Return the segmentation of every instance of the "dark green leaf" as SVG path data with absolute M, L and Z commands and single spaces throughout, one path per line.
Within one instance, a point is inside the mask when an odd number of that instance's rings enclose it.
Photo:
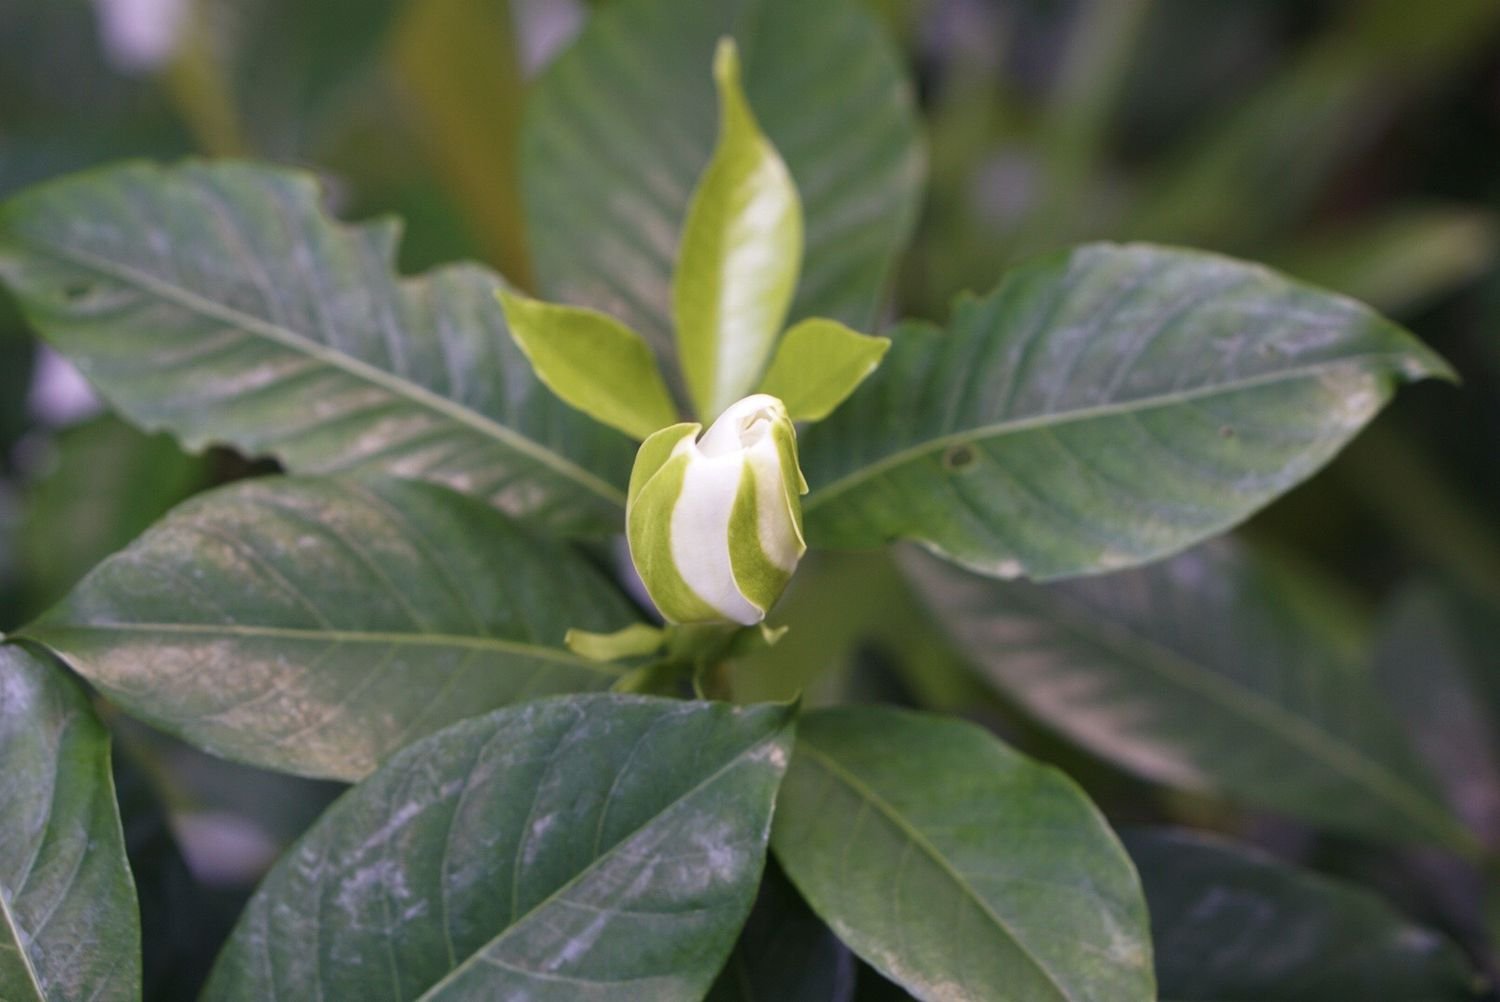
M 773 840 L 776 856 L 813 908 L 855 952 L 886 975 L 924 999 L 1046 1000 L 1069 999 L 1120 1002 L 1154 999 L 1145 905 L 1132 866 L 1102 817 L 1070 780 L 1023 757 L 972 724 L 886 708 L 848 707 L 810 713 L 802 720 L 793 763 L 780 794 Z
M 149 429 L 167 429 L 195 450 L 215 441 L 274 456 L 295 471 L 369 470 L 438 481 L 559 529 L 609 531 L 620 527 L 631 452 L 628 441 L 567 407 L 540 384 L 506 331 L 495 295 L 500 279 L 473 265 L 450 266 L 420 279 L 401 279 L 393 270 L 398 227 L 389 220 L 356 228 L 337 224 L 321 211 L 314 179 L 301 172 L 231 163 L 190 163 L 169 170 L 136 163 L 72 177 L 28 190 L 0 208 L 0 277 L 11 284 L 30 322 L 86 374 L 122 414 Z
M 775 864 L 767 866 L 755 905 L 732 954 L 707 997 L 707 1002 L 848 1002 L 854 989 L 854 964 L 850 953 L 808 907 Z
M 972 568 L 997 576 L 1051 578 L 1123 567 L 1160 557 L 1225 530 L 1318 469 L 1378 411 L 1398 380 L 1448 374 L 1447 365 L 1402 330 L 1353 301 L 1291 282 L 1263 268 L 1207 254 L 1144 246 L 1092 245 L 1017 267 L 987 298 L 960 298 L 947 331 L 919 325 L 900 329 L 884 365 L 838 412 L 805 435 L 802 457 L 812 491 L 804 505 L 811 544 L 857 548 L 910 537 Z
M 221 0 L 198 7 L 213 72 L 221 73 L 240 136 L 200 136 L 200 141 L 236 138 L 246 150 L 281 159 L 308 159 L 324 151 L 348 118 L 352 100 L 368 99 L 369 85 L 384 53 L 382 43 L 402 4 L 397 0 L 321 0 L 315 4 L 296 0 Z M 194 96 L 176 95 L 190 113 L 204 106 L 202 91 Z M 199 82 L 190 79 L 172 81 L 183 87 Z M 212 129 L 216 123 L 199 120 L 194 124 Z
M 1455 947 L 1437 934 L 1413 925 L 1369 892 L 1281 864 L 1261 853 L 1220 838 L 1183 831 L 1142 830 L 1125 833 L 1124 840 L 1138 868 L 1148 898 L 1161 998 L 1166 1002 L 1314 1002 L 1357 999 L 1361 1002 L 1432 1002 L 1478 998 L 1479 979 Z
M 204 459 L 186 456 L 168 436 L 147 436 L 114 417 L 105 416 L 58 431 L 51 444 L 55 455 L 46 472 L 27 485 L 23 497 L 22 529 L 18 541 L 28 592 L 28 606 L 34 615 L 59 599 L 94 565 L 131 541 L 172 506 L 208 482 L 209 465 Z
M 920 595 L 988 681 L 1039 718 L 1101 756 L 1149 779 L 1184 789 L 1217 793 L 1291 814 L 1317 824 L 1378 839 L 1437 841 L 1460 849 L 1472 846 L 1409 747 L 1340 623 L 1345 610 L 1319 587 L 1265 558 L 1255 558 L 1225 543 L 1204 546 L 1152 567 L 1051 586 L 983 579 L 913 551 L 904 560 Z
M 564 649 L 564 633 L 573 626 L 602 632 L 624 626 L 638 616 L 608 579 L 562 543 L 534 536 L 484 504 L 436 486 L 414 482 L 276 477 L 242 482 L 184 503 L 128 549 L 97 567 L 64 602 L 27 628 L 127 710 L 218 755 L 304 775 L 356 779 L 401 745 L 458 719 L 534 696 L 607 687 L 618 674 Z
M 672 358 L 671 281 L 678 237 L 695 184 L 709 159 L 718 129 L 711 69 L 719 37 L 735 37 L 744 62 L 744 88 L 759 123 L 792 172 L 805 213 L 805 265 L 791 311 L 792 320 L 819 313 L 868 330 L 915 215 L 924 167 L 911 98 L 897 55 L 875 19 L 855 0 L 736 0 L 719 4 L 694 0 L 619 0 L 596 11 L 575 47 L 559 58 L 538 83 L 523 126 L 522 161 L 525 206 L 538 278 L 548 297 L 593 306 L 619 317 L 646 336 L 663 359 Z
M 109 740 L 81 689 L 58 668 L 14 645 L 0 646 L 0 857 L 0 997 L 9 1002 L 75 1002 L 141 998 L 140 933 L 135 891 L 127 865 L 111 773 Z
M 1441 782 L 1455 811 L 1492 845 L 1500 839 L 1500 702 L 1496 700 L 1496 658 L 1500 651 L 1500 633 L 1494 611 L 1447 588 L 1429 584 L 1414 584 L 1399 592 L 1382 614 L 1382 631 L 1374 658 L 1375 679 L 1392 702 L 1411 742 Z
M 648 999 L 658 1002 L 701 999 L 729 951 L 752 903 L 762 868 L 773 800 L 790 752 L 792 709 L 780 706 L 748 708 L 614 695 L 542 701 L 464 721 L 400 753 L 336 804 L 271 873 L 248 907 L 218 964 L 204 999 L 270 1002 L 281 999 Z

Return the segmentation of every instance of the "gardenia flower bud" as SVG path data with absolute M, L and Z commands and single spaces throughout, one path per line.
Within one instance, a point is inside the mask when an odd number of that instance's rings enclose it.
M 797 462 L 795 428 L 781 399 L 758 393 L 729 406 L 699 440 L 700 424 L 675 424 L 648 437 L 638 452 L 628 491 L 627 536 L 633 561 L 651 598 L 667 621 L 678 623 L 734 622 L 749 626 L 760 622 L 783 591 L 806 548 L 802 533 L 799 495 L 808 491 Z

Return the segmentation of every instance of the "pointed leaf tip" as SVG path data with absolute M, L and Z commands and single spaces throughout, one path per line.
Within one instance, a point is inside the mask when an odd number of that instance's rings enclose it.
M 759 391 L 782 399 L 794 421 L 817 421 L 827 417 L 855 391 L 864 380 L 876 371 L 891 345 L 890 339 L 862 334 L 836 321 L 824 318 L 812 318 L 796 324 L 782 337 Z
M 758 382 L 789 310 L 800 270 L 803 245 L 802 205 L 789 169 L 762 130 L 741 87 L 738 54 L 732 39 L 722 39 L 714 55 L 714 75 L 720 106 L 719 136 L 712 158 L 697 184 L 685 218 L 672 285 L 673 318 L 681 370 L 700 418 L 715 418 L 727 405 L 747 395 Z

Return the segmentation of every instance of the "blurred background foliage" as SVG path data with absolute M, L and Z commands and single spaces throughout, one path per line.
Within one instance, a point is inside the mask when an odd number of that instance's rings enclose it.
M 1243 533 L 1320 579 L 1353 611 L 1357 639 L 1421 753 L 1444 778 L 1460 814 L 1493 845 L 1500 826 L 1500 340 L 1500 3 L 1475 0 L 869 0 L 906 54 L 926 121 L 931 181 L 915 242 L 900 269 L 888 315 L 941 319 L 959 290 L 986 290 L 1015 259 L 1090 238 L 1193 245 L 1263 262 L 1370 302 L 1402 321 L 1456 364 L 1464 386 L 1414 386 L 1330 468 L 1253 520 Z M 588 18 L 590 4 L 569 0 L 0 0 L 0 197 L 34 181 L 125 157 L 248 156 L 310 166 L 324 175 L 336 211 L 350 219 L 391 212 L 406 219 L 401 264 L 410 271 L 455 258 L 482 258 L 523 288 L 533 281 L 520 214 L 517 135 L 529 83 Z M 775 697 L 806 686 L 813 696 L 893 700 L 957 711 L 997 726 L 1029 752 L 1068 768 L 1117 821 L 1183 822 L 1232 832 L 1295 862 L 1361 880 L 1456 939 L 1493 976 L 1498 883 L 1437 852 L 1378 848 L 1141 784 L 1031 724 L 972 677 L 923 616 L 886 557 L 811 558 L 777 617 L 795 627 L 782 646 L 735 676 L 738 697 Z M 223 451 L 195 457 L 106 415 L 76 372 L 35 344 L 0 291 L 0 629 L 14 628 L 53 602 L 87 570 L 192 491 L 266 468 Z M 149 998 L 188 998 L 243 897 L 266 865 L 338 790 L 218 762 L 128 722 L 117 721 L 122 800 L 147 914 Z M 896 997 L 862 974 L 862 997 Z

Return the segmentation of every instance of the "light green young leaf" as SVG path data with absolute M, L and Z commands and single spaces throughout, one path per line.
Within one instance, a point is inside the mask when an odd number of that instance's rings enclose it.
M 136 1002 L 141 996 L 140 930 L 135 890 L 129 871 L 111 771 L 109 737 L 93 713 L 86 695 L 60 668 L 13 645 L 0 645 L 0 998 L 8 1002 Z
M 710 422 L 727 406 L 749 393 L 757 383 L 785 319 L 798 278 L 803 243 L 802 214 L 798 193 L 786 165 L 761 130 L 741 88 L 739 55 L 732 38 L 721 40 L 712 66 L 720 103 L 720 135 L 714 155 L 694 194 L 683 229 L 673 281 L 673 311 L 680 364 L 699 417 Z
M 794 709 L 778 705 L 749 707 L 614 695 L 595 695 L 535 702 L 463 721 L 402 752 L 336 803 L 271 872 L 247 906 L 205 989 L 204 1002 L 270 1002 L 305 999 L 446 1002 L 481 1000 L 697 1002 L 708 991 L 752 905 L 763 866 L 773 804 L 791 749 Z
M 890 345 L 890 339 L 861 334 L 836 321 L 822 318 L 812 318 L 798 323 L 784 334 L 758 391 L 781 398 L 794 421 L 818 421 L 826 417 L 846 399 L 879 365 Z
M 620 676 L 618 670 L 576 655 L 562 645 L 569 628 L 608 632 L 640 618 L 613 583 L 570 547 L 527 529 L 477 500 L 416 481 L 278 477 L 249 480 L 199 496 L 177 508 L 126 550 L 102 563 L 59 605 L 27 628 L 25 634 L 47 644 L 126 710 L 217 755 L 291 773 L 356 780 L 401 746 L 463 717 L 547 694 L 606 689 Z
M 1073 783 L 1054 769 L 1034 763 L 971 723 L 886 708 L 861 706 L 815 711 L 801 720 L 793 761 L 779 796 L 772 843 L 777 859 L 816 913 L 861 957 L 921 999 L 1154 1001 L 1146 903 L 1133 868 L 1104 818 Z
M 1143 568 L 1052 585 L 998 581 L 969 573 L 910 548 L 901 557 L 919 596 L 989 684 L 1045 723 L 1107 760 L 1150 780 L 1197 793 L 1215 794 L 1284 813 L 1320 826 L 1376 839 L 1436 843 L 1464 852 L 1476 847 L 1404 737 L 1363 662 L 1358 632 L 1337 596 L 1266 557 L 1239 550 L 1226 539 Z
M 1211 254 L 1143 245 L 1094 244 L 1040 258 L 1011 270 L 991 295 L 960 298 L 947 330 L 917 324 L 900 330 L 882 367 L 830 419 L 812 426 L 802 440 L 804 470 L 813 489 L 803 505 L 811 545 L 866 549 L 899 538 L 911 538 L 964 565 L 994 576 L 1046 579 L 1105 571 L 1160 558 L 1224 531 L 1319 469 L 1380 410 L 1399 382 L 1452 375 L 1445 362 L 1401 328 L 1348 298 L 1296 283 L 1267 269 Z
M 598 420 L 639 440 L 678 420 L 679 415 L 649 347 L 639 335 L 609 315 L 590 309 L 550 304 L 502 290 L 498 292 L 510 333 L 543 383 L 567 403 Z
M 709 73 L 716 45 L 725 34 L 737 39 L 744 63 L 744 87 L 756 119 L 791 171 L 805 216 L 805 254 L 790 318 L 824 316 L 870 330 L 887 295 L 891 273 L 915 221 L 922 194 L 925 158 L 906 59 L 866 0 L 613 0 L 595 6 L 578 40 L 543 72 L 528 99 L 522 134 L 523 202 L 539 291 L 549 300 L 592 306 L 621 319 L 651 344 L 676 392 L 678 371 L 672 325 L 672 269 L 690 198 L 713 152 L 718 124 Z
M 539 382 L 508 333 L 494 293 L 501 279 L 474 264 L 442 267 L 421 278 L 403 278 L 394 267 L 399 228 L 390 219 L 359 226 L 341 225 L 324 211 L 315 178 L 305 172 L 233 162 L 189 162 L 169 169 L 135 162 L 76 175 L 31 188 L 0 206 L 0 277 L 11 287 L 32 326 L 81 369 L 123 416 L 150 430 L 169 430 L 193 451 L 218 442 L 274 457 L 294 472 L 375 472 L 439 482 L 555 530 L 593 534 L 619 531 L 631 453 L 629 440 L 568 407 Z

